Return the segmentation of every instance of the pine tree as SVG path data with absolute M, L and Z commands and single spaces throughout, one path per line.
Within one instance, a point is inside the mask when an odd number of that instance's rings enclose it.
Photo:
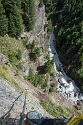
M 27 30 L 32 30 L 34 26 L 35 22 L 35 9 L 34 0 L 23 0 L 22 2 L 22 6 L 24 13 L 23 17 Z
M 28 4 L 29 6 L 29 30 L 32 30 L 34 26 L 35 20 L 35 11 L 34 0 L 30 0 Z
M 15 1 L 13 0 L 2 0 L 2 3 L 6 13 L 7 17 L 9 18 L 10 13 L 14 12 L 13 11 L 13 8 L 15 4 Z
M 6 34 L 7 34 L 8 28 L 8 21 L 5 14 L 5 11 L 2 4 L 1 5 L 1 0 L 0 1 L 0 35 L 2 35 L 2 36 Z
M 16 36 L 20 36 L 21 33 L 23 28 L 23 22 L 22 17 L 20 13 L 20 10 L 18 10 L 17 9 L 16 14 L 15 26 L 16 28 Z
M 17 37 L 21 34 L 22 28 L 22 18 L 18 9 L 15 5 L 13 8 L 13 12 L 11 14 L 10 12 L 9 21 L 9 35 Z
M 14 36 L 16 36 L 16 29 L 14 21 L 14 17 L 10 12 L 10 14 L 9 21 L 10 19 L 9 24 L 8 31 L 9 35 Z
M 21 6 L 21 0 L 15 0 L 17 1 L 13 0 L 3 0 L 2 2 L 5 10 L 6 12 L 6 14 L 8 18 L 8 23 L 9 21 L 8 26 L 8 33 L 11 37 L 12 36 L 18 37 L 20 34 L 22 30 L 22 21 Z

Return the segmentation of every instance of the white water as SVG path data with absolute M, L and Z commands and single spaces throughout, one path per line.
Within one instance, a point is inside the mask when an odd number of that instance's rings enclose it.
M 69 77 L 68 77 L 63 69 L 62 63 L 60 61 L 57 53 L 54 47 L 55 39 L 55 37 L 53 33 L 52 32 L 50 39 L 50 44 L 49 48 L 50 54 L 50 60 L 53 59 L 54 59 L 54 66 L 56 73 L 56 79 L 58 82 L 57 90 L 69 99 L 74 100 L 72 101 L 83 100 L 83 95 L 78 87 L 76 86 L 74 81 Z

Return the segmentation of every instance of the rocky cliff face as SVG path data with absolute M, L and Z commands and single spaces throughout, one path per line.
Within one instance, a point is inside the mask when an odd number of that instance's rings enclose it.
M 45 27 L 47 23 L 47 20 L 45 16 L 45 6 L 41 7 L 37 6 L 39 5 L 39 1 L 37 0 L 35 1 L 36 11 L 36 20 L 34 28 L 32 31 L 27 33 L 25 31 L 21 36 L 21 37 L 26 39 L 27 41 L 27 46 L 30 42 L 31 44 L 34 40 L 36 43 L 36 45 L 40 50 L 41 55 L 40 56 L 34 63 L 33 61 L 31 62 L 29 63 L 31 64 L 27 63 L 31 60 L 29 60 L 29 51 L 27 50 L 25 51 L 22 58 L 25 63 L 23 66 L 23 76 L 27 76 L 28 74 L 28 73 L 30 66 L 34 71 L 35 74 L 37 71 L 37 66 L 40 66 L 44 64 L 45 62 L 45 56 L 49 54 L 48 48 L 49 46 L 49 39 L 47 37 L 47 27 Z
M 0 77 L 0 125 L 2 125 L 2 122 L 6 124 L 4 125 L 12 125 L 15 120 L 18 121 L 23 110 L 23 107 L 25 99 L 25 95 L 26 94 L 22 93 L 22 91 L 18 89 L 6 80 Z M 21 83 L 20 86 L 21 87 L 24 89 L 26 89 L 25 91 L 27 91 L 26 98 L 26 106 L 24 114 L 28 114 L 26 113 L 30 111 L 34 111 L 34 110 L 39 112 L 40 113 L 44 116 L 48 116 L 51 117 L 43 108 L 40 104 L 40 102 L 38 98 L 38 93 L 40 93 L 33 89 L 35 88 L 33 87 L 29 84 L 26 83 L 25 85 L 25 81 L 21 81 L 24 80 L 20 78 L 20 80 L 17 80 Z M 24 85 L 24 88 L 23 87 Z
M 32 85 L 29 82 L 25 81 L 23 77 L 21 76 L 27 76 L 29 71 L 30 66 L 34 71 L 35 74 L 37 71 L 37 66 L 42 65 L 43 65 L 45 61 L 45 56 L 47 52 L 48 55 L 48 50 L 47 45 L 49 45 L 49 41 L 47 39 L 47 34 L 45 26 L 46 22 L 45 13 L 45 7 L 38 7 L 39 1 L 37 0 L 35 1 L 36 9 L 36 21 L 34 29 L 31 32 L 27 33 L 26 32 L 21 35 L 21 39 L 22 38 L 27 40 L 27 44 L 33 42 L 33 40 L 36 41 L 37 45 L 37 47 L 39 47 L 41 52 L 41 56 L 34 62 L 29 60 L 29 52 L 26 48 L 23 52 L 22 57 L 23 66 L 22 67 L 22 73 L 20 77 L 14 75 L 14 68 L 10 68 L 10 66 L 7 67 L 9 71 L 9 77 L 14 79 L 15 82 L 18 82 L 19 89 L 6 80 L 4 78 L 0 77 L 0 117 L 3 117 L 1 118 L 0 119 L 0 125 L 5 124 L 5 125 L 10 124 L 8 125 L 17 124 L 19 121 L 20 115 L 22 112 L 25 99 L 25 93 L 24 93 L 26 90 L 26 108 L 24 114 L 25 114 L 30 111 L 35 110 L 42 114 L 42 115 L 51 117 L 43 108 L 40 104 L 40 100 L 48 100 L 48 98 L 45 94 L 38 90 Z M 8 63 L 10 64 L 8 58 L 7 58 L 2 54 L 0 54 L 0 65 L 1 67 Z M 5 114 L 9 111 L 11 111 L 7 114 Z

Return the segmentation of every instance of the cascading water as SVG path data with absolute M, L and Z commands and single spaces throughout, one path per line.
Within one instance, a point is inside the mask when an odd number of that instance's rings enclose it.
M 63 66 L 59 59 L 58 55 L 54 47 L 55 41 L 55 37 L 53 33 L 52 33 L 50 37 L 50 44 L 49 48 L 50 54 L 50 60 L 53 59 L 54 59 L 54 66 L 56 73 L 56 79 L 58 83 L 57 87 L 57 91 L 58 91 L 68 98 L 76 102 L 78 100 L 83 100 L 83 95 L 79 88 L 76 86 L 74 81 L 69 77 L 68 77 L 63 69 Z

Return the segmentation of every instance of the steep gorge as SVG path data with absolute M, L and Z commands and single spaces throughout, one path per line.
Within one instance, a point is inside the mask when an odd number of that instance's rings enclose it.
M 55 1 L 51 0 L 50 2 L 49 0 L 45 3 L 46 5 L 46 11 L 48 16 L 49 17 L 47 18 L 52 20 L 53 27 L 56 27 L 54 28 L 56 39 L 56 48 L 59 54 L 61 62 L 63 63 L 64 68 L 66 72 L 71 78 L 75 80 L 78 87 L 82 90 L 83 90 L 83 1 L 73 0 L 64 0 L 66 1 L 60 0 Z M 52 4 L 51 5 L 51 6 L 48 5 Z
M 49 107 L 49 105 L 51 110 L 52 106 L 50 106 L 50 102 L 48 100 L 54 100 L 55 104 L 62 105 L 62 108 L 60 105 L 60 114 L 58 111 L 57 106 L 52 108 L 53 113 L 50 114 L 55 114 L 55 117 L 67 116 L 70 116 L 74 110 L 71 112 L 72 111 L 63 107 L 68 107 L 73 108 L 74 103 L 69 100 L 67 100 L 60 94 L 54 90 L 53 89 L 56 84 L 55 75 L 53 67 L 53 61 L 51 66 L 50 64 L 49 55 L 49 32 L 47 35 L 47 21 L 45 15 L 45 6 L 41 7 L 38 7 L 39 3 L 39 1 L 37 0 L 35 1 L 36 11 L 36 22 L 33 30 L 29 32 L 24 32 L 21 36 L 22 40 L 18 40 L 14 38 L 12 38 L 7 35 L 6 35 L 3 37 L 0 36 L 0 53 L 4 53 L 0 55 L 0 77 L 1 75 L 0 82 L 0 90 L 2 94 L 0 95 L 1 97 L 1 107 L 0 105 L 1 116 L 7 112 L 5 111 L 8 111 L 12 104 L 10 103 L 14 102 L 14 100 L 22 91 L 24 92 L 21 98 L 17 103 L 16 101 L 15 108 L 12 110 L 15 111 L 10 114 L 13 118 L 12 117 L 13 121 L 17 118 L 19 119 L 20 114 L 22 111 L 22 109 L 24 101 L 24 95 L 26 92 L 24 91 L 27 91 L 27 105 L 25 113 L 25 115 L 28 111 L 35 110 L 41 113 L 46 116 L 51 117 L 53 117 L 47 113 L 40 104 L 40 101 L 43 100 L 48 102 L 47 106 L 44 104 L 47 107 Z M 39 66 L 45 70 L 44 75 L 40 75 L 37 69 L 38 65 Z M 32 58 L 30 59 L 30 52 L 32 56 L 35 55 L 35 57 L 37 57 L 35 61 L 34 58 Z M 50 92 L 54 92 L 55 93 L 48 94 L 49 90 L 50 90 Z M 24 79 L 28 79 L 31 83 L 30 83 Z M 65 113 L 65 110 L 68 111 L 66 115 Z M 2 102 L 4 104 L 2 109 Z M 50 71 L 47 69 L 52 69 Z M 40 50 L 40 55 L 39 52 L 39 48 Z M 51 87 L 50 89 L 47 87 Z M 46 72 L 48 71 L 51 73 Z M 2 79 L 5 78 L 6 80 Z M 33 87 L 36 86 L 37 88 Z M 41 92 L 44 91 L 45 93 Z M 35 44 L 35 45 L 33 44 L 34 42 Z M 32 70 L 28 70 L 31 69 L 33 69 Z M 13 85 L 10 84 L 13 83 Z M 32 82 L 33 85 L 31 85 Z M 64 103 L 61 102 L 64 101 Z M 4 107 L 5 110 L 3 110 Z M 57 113 L 54 112 L 57 111 Z M 37 50 L 36 52 L 34 51 Z M 19 107 L 20 104 L 20 109 Z M 45 67 L 44 65 L 45 63 Z M 4 93 L 3 91 L 4 89 Z M 49 99 L 48 98 L 49 95 Z M 6 108 L 5 106 L 6 104 Z M 18 112 L 17 110 L 18 108 Z M 18 113 L 18 117 L 17 115 Z

